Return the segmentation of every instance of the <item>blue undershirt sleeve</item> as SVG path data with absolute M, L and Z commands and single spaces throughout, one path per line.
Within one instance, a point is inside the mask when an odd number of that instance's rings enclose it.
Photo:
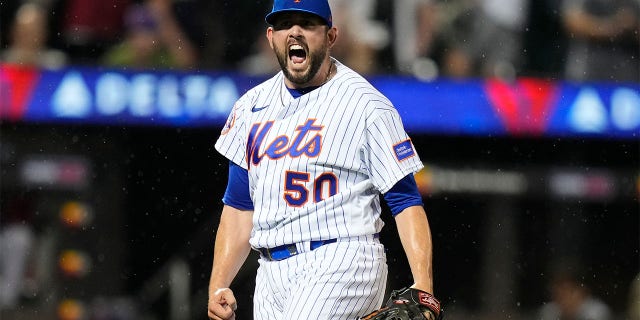
M 250 197 L 248 175 L 248 171 L 245 169 L 230 161 L 229 164 L 229 174 L 227 187 L 222 200 L 224 204 L 242 210 L 254 210 L 254 206 Z
M 390 209 L 393 216 L 395 216 L 410 206 L 423 205 L 422 198 L 420 194 L 413 174 L 409 174 L 400 180 L 387 192 L 383 196 Z

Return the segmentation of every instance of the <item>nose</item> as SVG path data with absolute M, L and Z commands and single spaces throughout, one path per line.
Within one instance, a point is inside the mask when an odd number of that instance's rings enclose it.
M 299 24 L 293 24 L 289 30 L 289 35 L 293 37 L 299 37 L 302 33 L 302 29 Z

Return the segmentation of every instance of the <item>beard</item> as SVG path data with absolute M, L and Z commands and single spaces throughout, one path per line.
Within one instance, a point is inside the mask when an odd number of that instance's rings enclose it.
M 286 78 L 290 81 L 296 84 L 301 85 L 308 83 L 314 78 L 321 66 L 327 53 L 327 44 L 325 43 L 319 48 L 308 53 L 307 58 L 309 66 L 305 72 L 298 72 L 294 73 L 290 72 L 287 66 L 288 64 L 289 58 L 286 50 L 280 50 L 276 44 L 272 41 L 273 45 L 273 49 L 279 64 Z

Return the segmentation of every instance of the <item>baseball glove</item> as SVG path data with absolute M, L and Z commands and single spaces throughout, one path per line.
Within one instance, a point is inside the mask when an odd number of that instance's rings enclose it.
M 440 306 L 440 302 L 431 294 L 414 288 L 404 288 L 392 292 L 389 299 L 383 307 L 361 318 L 361 320 L 442 320 L 443 316 L 443 311 Z

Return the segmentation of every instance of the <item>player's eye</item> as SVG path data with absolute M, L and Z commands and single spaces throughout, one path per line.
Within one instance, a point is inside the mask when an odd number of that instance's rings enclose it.
M 273 28 L 276 30 L 282 30 L 291 28 L 292 24 L 292 21 L 283 19 L 281 19 L 273 25 Z
M 309 20 L 305 20 L 300 22 L 300 26 L 304 28 L 308 28 L 314 26 L 315 26 L 318 24 L 314 21 Z
M 289 29 L 295 25 L 297 25 L 301 27 L 301 28 L 308 29 L 315 26 L 323 24 L 319 21 L 318 21 L 311 19 L 295 19 L 297 20 L 289 19 L 281 19 L 272 26 L 276 30 L 284 30 Z

